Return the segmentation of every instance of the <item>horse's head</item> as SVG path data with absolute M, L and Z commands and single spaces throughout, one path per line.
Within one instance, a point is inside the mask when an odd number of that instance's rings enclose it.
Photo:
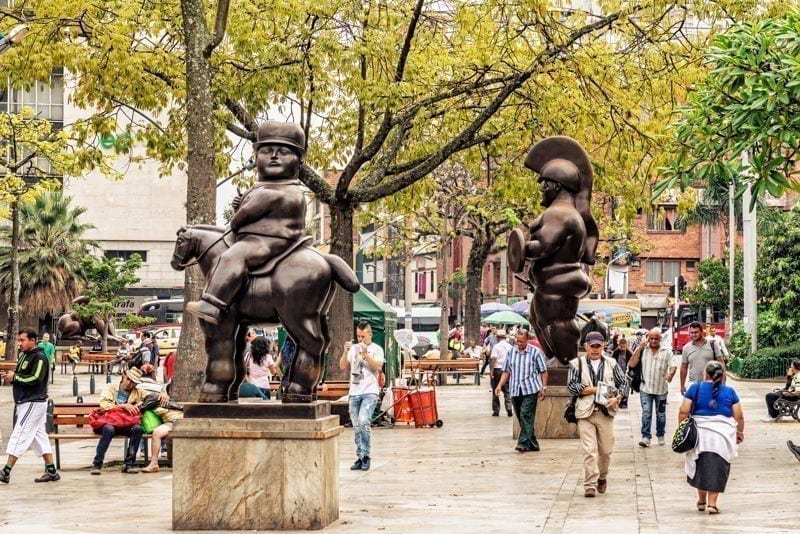
M 193 259 L 195 254 L 194 247 L 194 242 L 191 236 L 191 227 L 182 226 L 178 231 L 175 246 L 170 264 L 174 270 L 181 271 L 185 269 L 188 264 L 189 260 Z

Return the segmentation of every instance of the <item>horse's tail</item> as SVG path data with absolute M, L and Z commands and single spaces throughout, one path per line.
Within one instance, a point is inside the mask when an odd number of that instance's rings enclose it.
M 348 292 L 355 293 L 359 290 L 360 286 L 359 282 L 354 272 L 346 263 L 343 259 L 338 256 L 329 254 L 323 254 L 323 256 L 331 268 L 334 281 Z

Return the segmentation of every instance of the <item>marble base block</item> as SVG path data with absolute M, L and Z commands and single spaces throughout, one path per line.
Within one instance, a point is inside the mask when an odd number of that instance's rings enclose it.
M 566 438 L 571 439 L 578 438 L 577 425 L 567 423 L 563 417 L 564 408 L 571 395 L 565 386 L 548 386 L 547 393 L 544 399 L 538 401 L 535 419 L 535 432 L 537 439 L 553 439 Z M 512 434 L 514 439 L 518 439 L 520 428 L 516 415 L 513 419 L 513 427 Z
M 204 410 L 197 410 L 195 415 L 175 422 L 172 434 L 174 451 L 173 468 L 173 530 L 275 530 L 322 529 L 339 518 L 338 447 L 337 435 L 343 431 L 337 416 L 327 415 L 309 419 L 286 419 L 259 416 L 233 418 L 200 416 Z

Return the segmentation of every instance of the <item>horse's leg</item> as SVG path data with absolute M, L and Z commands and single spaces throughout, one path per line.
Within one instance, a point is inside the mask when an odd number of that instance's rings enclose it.
M 321 375 L 321 366 L 325 341 L 322 331 L 322 323 L 318 315 L 307 315 L 303 318 L 295 317 L 290 313 L 281 315 L 284 327 L 297 344 L 297 353 L 289 371 L 289 383 L 283 397 L 283 402 L 311 402 L 314 398 L 314 392 Z
M 229 401 L 238 400 L 239 387 L 244 380 L 246 372 L 244 357 L 245 355 L 247 328 L 237 324 L 235 338 L 235 346 L 234 363 L 236 374 L 235 379 L 229 390 Z
M 236 378 L 236 367 L 234 363 L 234 338 L 237 326 L 237 319 L 235 310 L 231 310 L 224 318 L 219 325 L 210 324 L 204 321 L 200 321 L 205 337 L 205 347 L 208 360 L 205 375 L 205 381 L 202 387 L 199 402 L 227 402 L 229 398 L 229 391 Z

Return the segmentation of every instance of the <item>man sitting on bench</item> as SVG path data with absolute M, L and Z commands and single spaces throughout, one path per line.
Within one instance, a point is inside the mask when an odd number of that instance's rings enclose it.
M 99 402 L 101 409 L 107 411 L 116 408 L 122 409 L 132 414 L 140 413 L 137 405 L 143 398 L 143 392 L 135 387 L 142 382 L 140 369 L 133 367 L 126 372 L 118 384 L 113 383 L 107 384 Z M 105 455 L 113 438 L 119 434 L 130 438 L 122 470 L 123 473 L 132 474 L 138 473 L 138 468 L 135 467 L 135 461 L 143 431 L 139 424 L 132 427 L 119 429 L 107 424 L 95 432 L 101 435 L 91 470 L 91 475 L 100 475 Z

